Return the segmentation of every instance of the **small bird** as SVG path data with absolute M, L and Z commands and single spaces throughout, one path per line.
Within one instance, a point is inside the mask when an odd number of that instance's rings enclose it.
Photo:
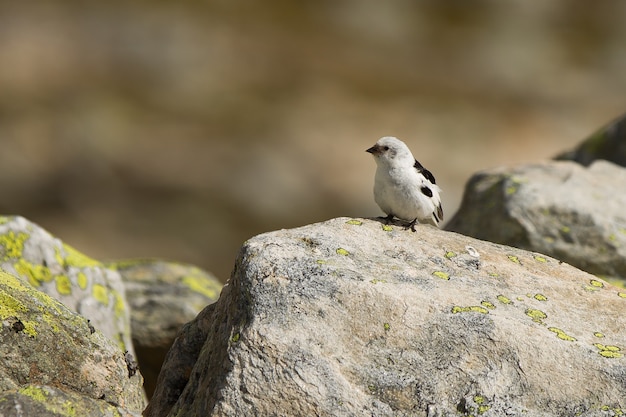
M 443 221 L 443 213 L 440 196 L 441 189 L 436 185 L 435 177 L 415 159 L 405 143 L 394 137 L 383 137 L 377 141 L 375 145 L 365 151 L 373 155 L 377 165 L 374 187 L 374 198 L 379 207 L 387 214 L 386 220 L 390 221 L 395 217 L 408 222 L 407 228 L 415 232 L 415 224 L 419 222 L 427 222 L 437 226 Z

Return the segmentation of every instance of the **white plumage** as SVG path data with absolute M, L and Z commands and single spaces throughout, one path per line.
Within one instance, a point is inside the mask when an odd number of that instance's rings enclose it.
M 441 189 L 436 185 L 434 176 L 415 159 L 405 143 L 394 137 L 383 137 L 373 146 L 365 151 L 372 154 L 377 164 L 374 187 L 374 197 L 377 204 L 387 215 L 389 221 L 396 217 L 409 223 L 408 227 L 415 231 L 414 225 L 418 222 L 427 222 L 437 226 L 443 219 L 443 214 L 440 196 Z

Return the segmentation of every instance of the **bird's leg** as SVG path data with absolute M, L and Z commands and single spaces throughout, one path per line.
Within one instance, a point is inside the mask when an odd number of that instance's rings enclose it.
M 416 218 L 408 224 L 405 228 L 405 230 L 410 228 L 413 232 L 416 232 L 415 225 L 417 222 L 417 218 Z

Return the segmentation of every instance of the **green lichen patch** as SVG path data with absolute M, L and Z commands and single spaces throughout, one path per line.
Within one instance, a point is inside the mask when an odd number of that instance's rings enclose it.
M 594 343 L 593 346 L 597 348 L 600 355 L 607 358 L 620 358 L 624 356 L 621 352 L 622 349 L 620 347 L 613 345 L 606 345 L 598 343 Z
M 453 306 L 451 310 L 452 313 L 455 314 L 459 313 L 472 312 L 484 314 L 488 314 L 489 312 L 485 307 L 481 306 L 468 306 L 464 307 L 460 306 Z
M 501 295 L 497 295 L 496 299 L 501 303 L 504 304 L 513 304 L 513 301 L 505 296 L 500 294 Z
M 238 332 L 234 333 L 230 340 L 233 343 L 238 343 L 240 339 L 240 334 L 241 333 Z
M 389 323 L 385 322 L 383 325 L 383 327 L 385 331 L 389 331 L 391 326 L 390 325 Z
M 451 251 L 447 251 L 444 256 L 445 258 L 450 259 L 455 257 L 458 255 L 455 252 Z
M 448 280 L 450 279 L 450 275 L 448 273 L 441 271 L 435 271 L 431 274 L 439 278 L 444 280 Z
M 20 389 L 19 390 L 20 393 L 27 396 L 40 403 L 45 403 L 49 396 L 47 392 L 40 387 L 32 386 L 27 386 Z
M 617 293 L 618 297 L 625 298 L 626 300 L 626 293 L 624 292 L 619 292 Z
M 393 227 L 389 225 L 383 224 L 382 225 L 382 230 L 388 232 L 392 231 L 393 229 Z
M 573 337 L 568 335 L 562 330 L 558 328 L 554 327 L 549 327 L 548 330 L 556 334 L 557 337 L 562 340 L 567 341 L 576 341 L 576 338 Z
M 543 324 L 543 320 L 547 318 L 547 314 L 544 312 L 540 310 L 536 309 L 527 309 L 525 312 L 526 315 L 530 317 L 533 321 L 534 322 L 538 323 Z
M 507 255 L 507 258 L 512 262 L 519 264 L 521 264 L 521 263 L 518 257 L 514 255 Z
M 482 301 L 481 304 L 484 307 L 488 309 L 494 309 L 497 307 L 494 304 L 488 301 Z
M 546 263 L 547 263 L 547 259 L 545 257 L 538 255 L 534 255 L 533 257 L 537 262 Z
M 599 332 L 594 332 L 593 335 L 598 338 L 603 338 L 606 336 L 603 333 Z
M 343 256 L 347 256 L 350 255 L 349 251 L 343 248 L 338 248 L 336 251 L 336 253 Z
M 545 295 L 541 294 L 538 293 L 533 296 L 533 298 L 539 301 L 547 301 L 548 299 Z
M 355 219 L 351 219 L 351 220 L 346 221 L 346 224 L 359 226 L 363 224 L 363 222 L 359 220 Z

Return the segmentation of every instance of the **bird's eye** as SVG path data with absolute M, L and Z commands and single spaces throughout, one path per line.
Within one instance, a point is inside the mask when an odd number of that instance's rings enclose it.
M 388 151 L 389 149 L 389 147 L 388 146 L 384 146 L 383 149 L 384 151 Z

